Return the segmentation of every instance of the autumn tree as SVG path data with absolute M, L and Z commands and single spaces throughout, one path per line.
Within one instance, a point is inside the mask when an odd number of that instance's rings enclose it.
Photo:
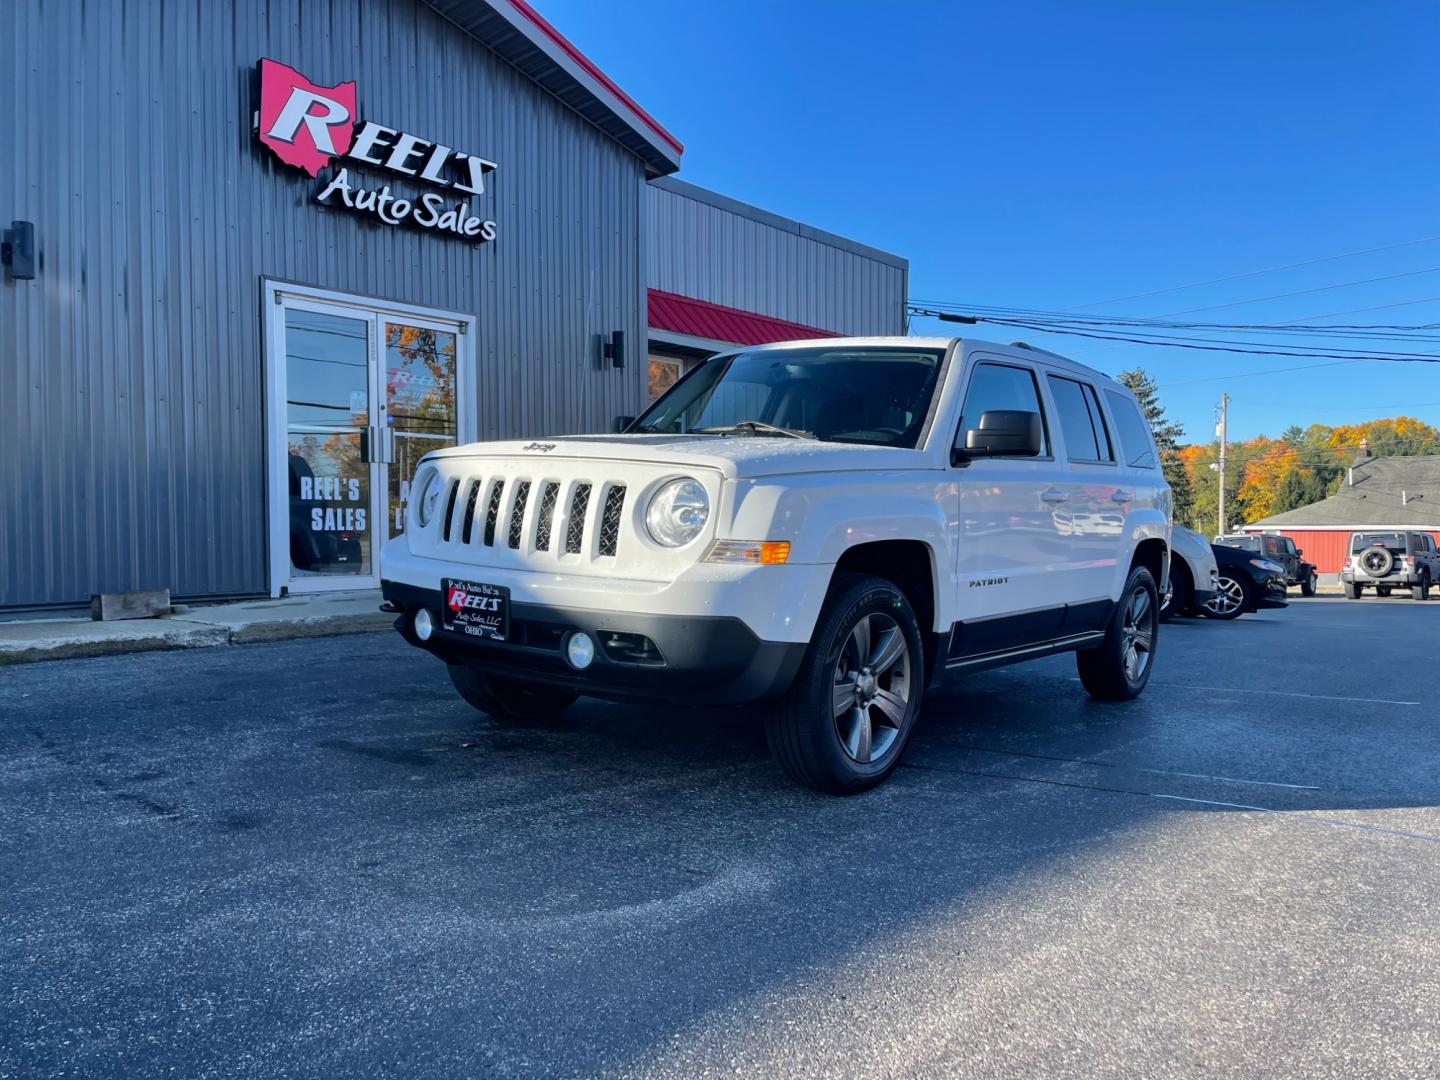
M 1118 373 L 1117 379 L 1134 394 L 1149 425 L 1160 453 L 1164 476 L 1171 488 L 1175 521 L 1189 522 L 1195 513 L 1190 474 L 1179 457 L 1180 441 L 1184 434 L 1184 427 L 1180 423 L 1168 420 L 1159 399 L 1157 384 L 1152 376 L 1139 367 Z

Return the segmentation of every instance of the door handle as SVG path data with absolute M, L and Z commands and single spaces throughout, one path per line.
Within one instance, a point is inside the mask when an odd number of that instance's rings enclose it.
M 1041 500 L 1054 504 L 1062 503 L 1068 500 L 1068 492 L 1057 488 L 1050 488 L 1041 493 Z
M 1134 493 L 1133 489 L 1118 489 L 1111 495 L 1112 501 L 1119 503 L 1127 503 L 1134 500 Z
M 382 459 L 385 464 L 395 464 L 395 433 L 393 429 L 387 427 L 380 429 L 382 444 Z
M 373 446 L 372 433 L 373 429 L 368 427 L 359 432 L 359 456 L 361 461 L 365 463 L 371 463 L 376 459 L 372 456 Z

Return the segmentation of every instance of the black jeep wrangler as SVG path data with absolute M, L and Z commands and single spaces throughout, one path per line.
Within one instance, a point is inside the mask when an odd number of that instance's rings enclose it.
M 1214 538 L 1215 544 L 1254 552 L 1284 568 L 1287 586 L 1299 586 L 1304 597 L 1314 597 L 1319 579 L 1315 566 L 1302 560 L 1303 551 L 1295 546 L 1294 541 L 1288 537 L 1271 534 L 1231 534 Z

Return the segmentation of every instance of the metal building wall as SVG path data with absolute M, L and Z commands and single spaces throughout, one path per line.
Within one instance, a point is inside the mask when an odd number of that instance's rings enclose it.
M 0 607 L 76 602 L 96 591 L 165 585 L 179 596 L 261 593 L 267 589 L 261 278 L 268 277 L 476 314 L 480 435 L 496 437 L 598 430 L 644 400 L 644 363 L 619 371 L 598 366 L 598 336 L 619 328 L 637 345 L 643 340 L 643 168 L 638 159 L 425 5 L 411 0 L 243 0 L 190 3 L 13 0 L 0 5 L 0 77 L 7 144 L 0 161 L 0 216 L 34 221 L 42 265 L 35 280 L 0 283 Z M 481 246 L 379 224 L 312 204 L 315 182 L 271 158 L 251 133 L 252 71 L 262 55 L 290 64 L 320 84 L 357 81 L 362 115 L 498 161 L 490 191 L 474 205 L 498 223 L 498 240 Z
M 904 334 L 908 260 L 776 215 L 670 177 L 652 181 L 647 192 L 647 284 L 653 288 L 849 335 Z

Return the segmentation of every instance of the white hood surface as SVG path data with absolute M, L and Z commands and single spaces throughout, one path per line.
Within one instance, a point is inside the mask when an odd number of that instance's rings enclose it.
M 729 478 L 748 478 L 799 473 L 940 468 L 928 453 L 919 450 L 772 436 L 670 435 L 586 435 L 468 444 L 435 452 L 432 456 L 448 458 L 575 459 L 645 462 L 718 470 Z

